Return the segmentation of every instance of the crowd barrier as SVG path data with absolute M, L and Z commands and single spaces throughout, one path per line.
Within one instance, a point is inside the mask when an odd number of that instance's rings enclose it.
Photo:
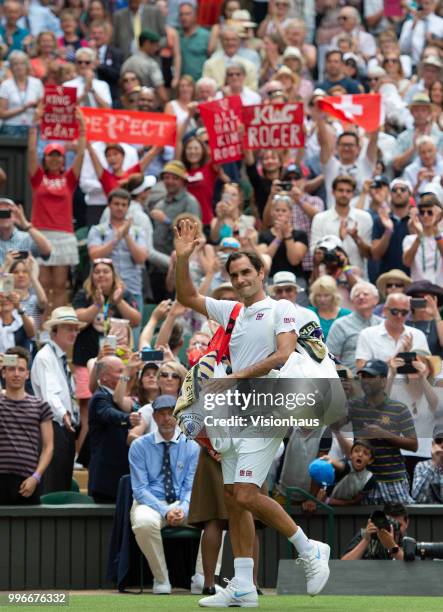
M 109 588 L 113 585 L 106 579 L 106 568 L 115 507 L 108 505 L 63 505 L 23 507 L 6 506 L 0 507 L 0 540 L 2 553 L 0 557 L 0 590 L 37 589 L 92 589 Z M 279 560 L 288 558 L 287 540 L 268 527 L 260 532 L 261 547 L 259 581 L 261 586 L 271 588 L 276 586 Z M 443 505 L 418 505 L 409 507 L 410 515 L 409 535 L 419 541 L 443 541 Z M 369 507 L 354 507 L 350 508 L 337 508 L 334 513 L 334 557 L 338 558 L 344 551 L 354 534 L 364 525 L 373 508 Z M 292 511 L 296 520 L 311 537 L 324 541 L 327 537 L 327 514 L 321 511 L 311 516 L 303 515 L 297 508 Z M 232 555 L 227 537 L 224 552 L 222 576 L 232 577 Z

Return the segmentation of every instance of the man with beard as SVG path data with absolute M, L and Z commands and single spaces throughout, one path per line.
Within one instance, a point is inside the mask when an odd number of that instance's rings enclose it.
M 224 440 L 224 448 L 220 448 L 226 504 L 229 516 L 230 535 L 234 554 L 235 575 L 226 588 L 213 596 L 201 599 L 199 603 L 201 607 L 258 607 L 258 597 L 253 581 L 253 548 L 255 532 L 252 515 L 280 532 L 295 546 L 305 570 L 308 594 L 316 595 L 324 588 L 329 576 L 328 560 L 331 551 L 327 544 L 309 539 L 277 502 L 262 494 L 260 488 L 266 477 L 284 433 L 275 437 L 231 438 Z M 270 371 L 283 365 L 294 350 L 298 335 L 295 306 L 285 299 L 275 301 L 265 295 L 263 284 L 264 268 L 262 260 L 254 254 L 240 251 L 230 255 L 226 266 L 233 288 L 244 305 L 237 317 L 229 345 L 232 369 L 231 379 L 247 379 L 265 377 Z M 176 270 L 177 301 L 218 322 L 226 328 L 236 302 L 212 299 L 199 294 L 190 277 L 189 260 L 198 243 L 195 224 L 185 220 L 175 232 L 177 261 Z
M 371 444 L 374 448 L 374 460 L 370 467 L 377 480 L 376 486 L 365 501 L 369 504 L 378 504 L 390 502 L 411 503 L 412 499 L 409 493 L 409 484 L 404 459 L 401 453 L 401 448 L 415 452 L 418 447 L 413 419 L 406 405 L 391 399 L 386 394 L 386 388 L 388 369 L 387 363 L 379 359 L 374 359 L 366 362 L 357 372 L 361 382 L 363 397 L 350 401 L 348 417 L 354 431 L 354 438 L 363 439 L 370 439 Z
M 332 184 L 332 191 L 335 202 L 335 207 L 319 213 L 313 218 L 311 230 L 311 240 L 312 250 L 321 238 L 328 234 L 334 234 L 339 237 L 348 256 L 350 265 L 358 266 L 362 271 L 366 271 L 366 259 L 370 254 L 370 244 L 373 224 L 371 216 L 368 212 L 351 207 L 351 201 L 355 192 L 356 182 L 351 176 L 339 175 L 334 180 Z

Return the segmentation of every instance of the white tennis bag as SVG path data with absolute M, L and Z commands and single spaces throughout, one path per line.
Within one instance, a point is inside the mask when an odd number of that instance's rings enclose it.
M 321 329 L 317 323 L 313 321 L 301 328 L 295 351 L 290 356 L 282 368 L 276 373 L 278 378 L 294 380 L 295 389 L 297 385 L 297 379 L 304 386 L 313 380 L 317 379 L 318 383 L 309 383 L 321 399 L 321 412 L 323 424 L 329 425 L 340 419 L 346 412 L 346 397 L 336 370 L 335 363 L 329 354 L 322 337 Z

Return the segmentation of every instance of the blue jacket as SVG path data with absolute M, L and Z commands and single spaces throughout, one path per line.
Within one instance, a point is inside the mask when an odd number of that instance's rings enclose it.
M 111 392 L 101 387 L 92 397 L 89 403 L 89 432 L 91 457 L 89 467 L 89 474 L 88 493 L 91 495 L 95 493 L 116 497 L 120 477 L 129 473 L 127 435 L 130 427 L 128 414 L 121 411 L 119 407 L 114 403 Z

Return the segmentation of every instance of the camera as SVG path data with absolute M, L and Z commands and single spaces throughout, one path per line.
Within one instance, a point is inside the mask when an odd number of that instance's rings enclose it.
M 389 532 L 392 525 L 393 527 L 395 540 L 397 541 L 400 533 L 400 524 L 396 520 L 392 518 L 387 516 L 382 510 L 375 510 L 369 517 L 372 523 L 379 529 L 383 529 Z M 377 539 L 377 534 L 372 534 L 372 539 Z
M 416 542 L 416 540 L 410 537 L 405 536 L 402 541 L 402 546 L 404 554 L 404 561 L 414 561 L 418 556 L 421 560 L 430 559 L 443 559 L 443 542 Z
M 397 369 L 398 374 L 412 374 L 418 372 L 412 364 L 417 358 L 416 352 L 401 352 L 396 356 L 404 360 L 405 364 Z
M 324 260 L 323 260 L 325 264 L 334 264 L 339 265 L 341 262 L 341 260 L 336 249 L 332 249 L 334 250 L 324 250 Z

